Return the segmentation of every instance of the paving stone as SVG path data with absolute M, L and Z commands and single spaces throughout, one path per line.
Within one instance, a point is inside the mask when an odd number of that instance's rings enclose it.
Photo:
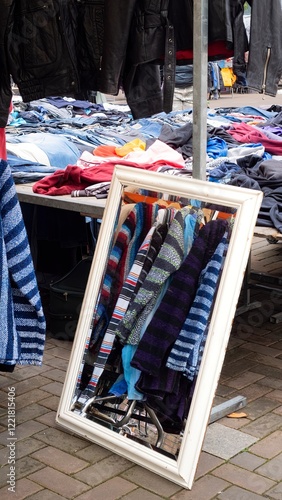
M 224 361 L 224 364 L 229 364 L 243 359 L 249 355 L 249 351 L 245 349 L 246 342 L 241 346 L 237 347 L 231 350 L 228 350 L 226 353 Z
M 226 401 L 226 398 L 216 395 L 215 396 L 213 400 L 213 408 L 214 408 L 219 405 L 220 405 Z
M 25 477 L 30 474 L 43 468 L 44 466 L 42 463 L 36 460 L 29 456 L 25 456 L 17 460 L 16 465 L 16 472 L 17 478 L 20 478 Z
M 42 468 L 43 466 L 41 463 L 34 460 L 31 457 L 27 456 L 16 461 L 16 481 L 18 481 L 18 479 L 22 478 L 28 475 L 29 473 L 34 472 Z M 11 465 L 6 465 L 0 468 L 0 487 L 2 487 L 6 484 L 7 486 L 7 474 L 9 474 Z
M 273 399 L 280 402 L 281 404 L 282 400 L 282 390 L 274 390 L 268 394 L 268 398 Z
M 282 359 L 279 359 L 278 355 L 278 353 L 276 357 L 268 356 L 260 353 L 254 352 L 250 355 L 249 359 L 258 363 L 266 365 L 266 366 L 275 368 L 281 371 L 282 367 Z M 257 370 L 252 370 L 255 371 Z
M 49 350 L 48 355 L 49 356 L 53 356 L 67 360 L 69 360 L 70 354 L 70 350 L 62 347 L 60 346 L 56 346 Z
M 58 369 L 66 371 L 67 367 L 68 367 L 69 361 L 68 359 L 56 358 L 52 356 L 50 356 L 48 363 L 48 367 L 51 368 L 58 368 Z M 50 376 L 48 375 L 46 374 L 46 376 Z
M 42 387 L 43 390 L 57 396 L 61 396 L 62 391 L 63 387 L 63 383 L 56 381 L 52 382 L 50 382 L 50 383 L 43 386 Z
M 282 415 L 282 406 L 280 406 L 273 411 L 273 412 L 277 414 Z
M 231 335 L 229 338 L 228 342 L 227 351 L 228 351 L 235 348 L 235 347 L 239 347 L 239 346 L 244 344 L 244 341 L 240 339 L 236 338 L 234 338 L 236 337 Z
M 240 431 L 234 429 L 228 428 L 218 423 L 214 423 L 208 426 L 202 449 L 208 453 L 219 457 L 226 460 L 236 455 L 241 451 L 253 444 L 257 440 L 252 436 L 247 434 Z
M 55 369 L 49 369 L 48 371 L 44 373 L 44 376 L 52 380 L 63 383 L 66 375 L 65 370 Z
M 252 421 L 246 417 L 235 418 L 223 417 L 223 418 L 218 420 L 217 422 L 223 425 L 223 426 L 238 430 L 245 426 L 248 423 Z M 237 411 L 244 412 L 245 414 L 245 408 L 243 408 Z
M 49 397 L 49 393 L 46 392 L 40 389 L 35 389 L 31 391 L 23 394 L 19 396 L 17 396 L 16 401 L 16 405 L 17 411 L 21 408 L 28 406 L 34 403 L 39 402 L 41 403 L 45 398 Z
M 139 488 L 122 497 L 122 500 L 162 500 L 164 497 L 152 493 L 141 488 Z
M 257 469 L 256 472 L 267 477 L 276 481 L 282 481 L 282 453 L 279 453 L 281 454 L 277 456 L 266 463 Z
M 41 366 L 31 366 L 33 365 L 24 366 L 16 365 L 15 369 L 14 370 L 10 375 L 13 380 L 16 380 L 21 381 L 26 380 L 32 377 L 36 377 L 44 374 L 45 377 L 45 372 L 49 369 L 47 365 L 42 364 Z
M 9 491 L 7 485 L 4 487 L 0 489 L 0 496 L 1 500 L 22 500 L 28 497 L 29 498 L 34 493 L 38 492 L 43 489 L 42 488 L 42 487 L 28 479 L 22 478 L 24 479 L 17 480 L 16 483 L 16 487 L 15 492 Z
M 262 345 L 255 343 L 248 342 L 244 344 L 244 349 L 246 350 L 250 350 L 257 353 L 262 354 L 265 356 L 274 357 L 276 357 L 279 353 L 277 349 L 273 349 L 273 348 Z
M 67 474 L 73 474 L 79 471 L 89 465 L 89 463 L 78 458 L 57 448 L 49 446 L 41 449 L 31 455 L 35 459 L 58 470 Z
M 273 389 L 280 389 L 281 387 L 281 379 L 273 378 L 269 377 L 265 377 L 261 379 L 259 383 L 261 385 L 269 387 Z
M 11 377 L 0 375 L 0 389 L 3 389 L 3 391 L 7 391 L 7 387 L 13 385 L 13 379 Z
M 76 474 L 74 475 L 77 479 L 86 483 L 93 487 L 115 476 L 120 474 L 132 466 L 131 462 L 123 458 L 113 454 L 110 455 L 110 456 L 84 469 Z
M 265 332 L 264 330 L 260 330 L 259 335 L 257 332 L 255 335 L 255 333 L 249 336 L 247 346 L 250 343 L 258 344 L 271 347 L 272 348 L 273 348 L 276 341 L 277 340 L 273 339 L 270 335 L 265 334 Z
M 33 389 L 37 389 L 42 387 L 42 386 L 47 384 L 50 380 L 44 377 L 45 376 L 37 375 L 39 376 L 35 376 L 28 378 L 28 379 L 15 382 L 13 385 L 15 388 L 16 398 L 24 393 L 32 391 Z
M 265 459 L 262 458 L 257 456 L 252 453 L 246 452 L 242 452 L 236 456 L 231 459 L 230 458 L 230 463 L 251 471 L 254 471 L 258 467 L 265 463 Z
M 86 447 L 76 452 L 76 456 L 77 456 L 86 461 L 93 464 L 111 455 L 112 453 L 111 451 L 96 444 L 91 444 L 90 446 L 86 446 Z
M 29 479 L 34 481 L 46 488 L 62 496 L 67 499 L 70 499 L 80 494 L 89 489 L 89 486 L 50 467 L 45 467 L 39 471 L 34 473 L 29 476 Z
M 51 334 L 50 339 L 49 337 L 48 344 L 50 345 L 50 349 L 53 346 L 57 346 L 61 348 L 63 348 L 62 347 L 70 352 L 72 348 L 73 344 L 73 342 L 72 341 L 64 340 L 63 341 L 56 338 Z
M 267 496 L 276 500 L 281 500 L 282 496 L 282 482 L 276 486 L 268 491 L 267 492 Z
M 23 423 L 16 427 L 15 433 L 15 437 L 18 441 L 27 437 L 31 436 L 36 433 L 46 428 L 46 426 L 45 425 L 35 421 L 31 420 L 28 421 Z M 0 443 L 4 445 L 7 445 L 7 431 L 4 431 L 4 432 L 0 434 Z
M 243 373 L 243 374 L 233 378 L 226 383 L 227 386 L 237 389 L 240 389 L 254 383 L 263 378 L 264 378 L 264 376 L 250 371 L 248 371 Z
M 132 491 L 138 488 L 137 486 L 124 479 L 120 477 L 115 477 L 98 486 L 83 494 L 76 498 L 76 500 L 117 500 Z M 144 495 L 143 500 L 146 498 Z
M 28 500 L 64 500 L 65 498 L 64 496 L 58 495 L 52 491 L 51 490 L 43 489 L 41 491 L 33 495 L 28 497 Z
M 225 360 L 221 373 L 221 377 L 220 378 L 224 377 L 226 379 L 227 377 L 232 378 L 240 375 L 244 372 L 249 371 L 247 370 L 258 371 L 253 368 L 257 366 L 257 363 L 252 361 L 248 359 L 248 361 L 244 358 L 235 362 L 230 362 L 228 364 Z
M 16 446 L 16 453 L 17 459 L 21 458 L 25 456 L 29 455 L 45 446 L 43 443 L 37 440 L 32 437 L 29 437 L 23 440 L 17 441 Z
M 182 490 L 171 497 L 171 500 L 209 500 L 220 494 L 224 490 L 231 484 L 226 481 L 210 475 L 206 475 L 195 482 L 191 490 Z
M 261 440 L 257 442 L 257 443 L 250 447 L 249 451 L 266 459 L 271 459 L 277 455 L 281 452 L 282 444 L 282 431 L 278 430 Z
M 281 351 L 282 351 L 282 341 L 277 341 L 279 342 L 275 342 L 275 343 L 272 347 Z
M 59 424 L 57 424 L 56 419 L 56 411 L 48 411 L 48 409 L 45 410 L 47 410 L 46 413 L 41 416 L 36 418 L 36 421 L 51 427 L 59 427 Z
M 274 409 L 279 406 L 279 403 L 267 398 L 260 397 L 260 398 L 253 401 L 247 404 L 246 409 L 247 415 L 250 420 L 254 420 L 270 412 Z
M 46 428 L 46 430 L 38 433 L 35 435 L 33 437 L 51 446 L 53 446 L 64 451 L 68 453 L 76 453 L 76 451 L 82 449 L 88 445 L 88 442 L 85 440 L 62 431 L 58 429 L 50 428 Z
M 261 476 L 255 473 L 241 468 L 232 464 L 227 463 L 214 470 L 212 474 L 238 486 L 244 489 L 246 489 L 258 494 L 262 494 L 269 489 L 275 485 L 274 481 L 267 478 Z
M 219 458 L 207 453 L 203 451 L 202 451 L 200 455 L 196 471 L 195 478 L 196 479 L 208 473 L 223 463 L 223 460 Z
M 226 398 L 233 395 L 235 393 L 235 389 L 223 384 L 219 384 L 217 387 L 216 391 L 216 395 L 217 395 L 223 398 Z
M 257 364 L 256 366 L 252 368 L 252 372 L 253 371 L 260 374 L 265 375 L 265 377 L 268 377 L 273 379 L 277 379 L 281 381 L 282 377 L 282 370 L 272 367 L 272 366 Z
M 42 415 L 48 411 L 45 407 L 37 403 L 32 404 L 24 407 L 16 411 L 16 419 L 17 425 L 31 419 L 34 419 Z
M 247 403 L 249 403 L 253 401 L 266 395 L 271 392 L 271 388 L 263 386 L 259 383 L 255 384 L 253 384 L 246 387 L 240 389 L 240 395 L 245 397 L 247 399 Z
M 49 397 L 45 398 L 41 402 L 42 405 L 51 410 L 57 411 L 56 410 L 58 409 L 60 398 L 59 396 L 54 396 L 56 395 L 50 396 L 49 394 Z M 48 394 L 46 391 L 45 394 Z
M 258 495 L 249 491 L 243 490 L 243 489 L 236 486 L 231 486 L 231 487 L 227 489 L 219 495 L 218 494 L 217 500 L 261 500 L 261 495 Z
M 244 431 L 249 434 L 258 438 L 262 438 L 273 432 L 278 429 L 282 426 L 282 416 L 277 415 L 272 412 L 257 419 L 244 427 Z
M 122 474 L 122 477 L 136 484 L 141 487 L 145 488 L 154 493 L 157 494 L 169 497 L 178 491 L 181 487 L 177 485 L 142 467 L 136 465 L 127 471 Z

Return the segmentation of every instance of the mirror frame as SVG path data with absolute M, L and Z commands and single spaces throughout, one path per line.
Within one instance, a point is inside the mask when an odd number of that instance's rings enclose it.
M 118 165 L 115 168 L 105 208 L 98 239 L 79 318 L 69 363 L 56 417 L 56 422 L 71 431 L 116 453 L 185 488 L 191 489 L 203 442 L 215 393 L 220 375 L 248 259 L 255 225 L 262 198 L 262 192 L 243 188 L 142 170 Z M 172 459 L 137 442 L 130 440 L 115 432 L 70 410 L 77 381 L 77 377 L 91 330 L 91 322 L 95 305 L 97 301 L 121 203 L 124 186 L 130 186 L 221 205 L 237 209 L 234 225 L 213 310 L 205 348 L 177 461 Z

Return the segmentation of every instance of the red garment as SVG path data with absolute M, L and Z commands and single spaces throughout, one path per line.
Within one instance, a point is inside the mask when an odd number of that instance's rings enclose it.
M 234 51 L 226 48 L 226 41 L 216 41 L 208 43 L 208 60 L 213 60 L 226 59 L 231 57 L 234 55 Z M 176 51 L 176 59 L 182 61 L 193 63 L 193 49 L 186 49 L 188 50 Z
M 282 140 L 277 140 L 269 139 L 261 130 L 245 123 L 235 123 L 226 131 L 240 143 L 261 143 L 265 147 L 265 151 L 271 154 L 276 155 L 282 155 Z
M 145 151 L 134 151 L 130 153 L 125 157 L 110 158 L 106 159 L 95 156 L 85 150 L 78 161 L 78 165 L 68 165 L 65 170 L 58 170 L 54 173 L 36 182 L 33 187 L 33 191 L 39 194 L 47 194 L 52 196 L 69 194 L 75 190 L 82 190 L 90 185 L 101 182 L 107 182 L 111 181 L 114 169 L 117 164 L 148 170 L 157 171 L 160 166 L 169 165 L 175 168 L 181 169 L 185 167 L 185 162 L 182 155 L 161 141 L 157 140 Z
M 0 128 L 0 159 L 5 160 L 7 160 L 6 141 L 5 130 L 4 128 Z
M 53 196 L 70 194 L 74 190 L 82 190 L 92 184 L 100 182 L 111 181 L 113 172 L 116 164 L 120 164 L 123 162 L 120 161 L 116 163 L 106 162 L 96 166 L 87 168 L 83 168 L 76 166 L 69 165 L 65 170 L 58 170 L 52 174 L 43 178 L 43 179 L 36 182 L 33 186 L 33 190 L 35 193 L 49 195 Z M 156 171 L 160 165 L 148 165 L 145 167 L 138 164 L 131 164 L 128 166 Z

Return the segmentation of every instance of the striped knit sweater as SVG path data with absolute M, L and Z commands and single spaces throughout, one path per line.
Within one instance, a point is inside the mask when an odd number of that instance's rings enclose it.
M 42 362 L 45 339 L 46 325 L 29 246 L 21 211 L 10 169 L 5 161 L 0 161 L 0 240 L 1 250 L 0 315 L 1 332 L 0 337 L 0 364 L 10 366 L 18 364 L 25 365 L 40 365 Z
M 198 371 L 199 365 L 199 357 L 203 338 L 206 333 L 214 302 L 217 288 L 227 247 L 227 241 L 225 236 L 224 236 L 211 259 L 201 274 L 197 291 L 194 301 L 178 337 L 171 351 L 165 366 L 174 370 L 183 372 L 188 379 L 193 380 Z

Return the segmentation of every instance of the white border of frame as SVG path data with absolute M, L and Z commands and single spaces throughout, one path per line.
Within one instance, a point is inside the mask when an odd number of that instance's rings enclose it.
M 263 194 L 259 191 L 225 185 L 153 172 L 130 167 L 116 166 L 111 184 L 95 252 L 78 323 L 73 347 L 56 418 L 57 422 L 71 431 L 114 452 L 186 488 L 191 489 L 208 422 L 213 400 L 221 370 L 248 259 L 255 225 Z M 206 345 L 178 458 L 176 461 L 108 429 L 71 411 L 70 409 L 94 309 L 98 296 L 108 256 L 124 186 L 133 186 L 151 191 L 169 193 L 169 194 L 235 208 L 237 212 L 229 246 L 212 316 Z

